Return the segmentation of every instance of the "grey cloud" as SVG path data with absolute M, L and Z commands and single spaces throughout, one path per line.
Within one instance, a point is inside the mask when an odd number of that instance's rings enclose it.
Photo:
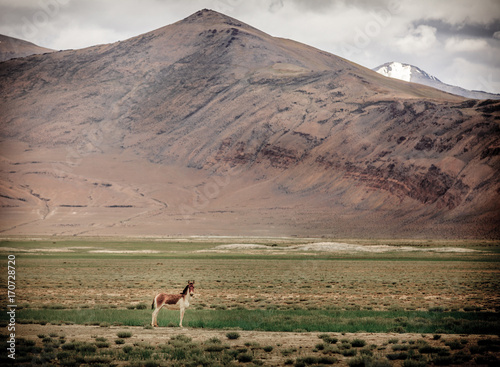
M 437 29 L 439 34 L 447 37 L 451 36 L 468 37 L 491 38 L 491 35 L 500 28 L 500 18 L 486 24 L 474 22 L 455 24 L 448 23 L 443 19 L 418 19 L 413 22 L 414 25 L 426 25 L 431 26 Z

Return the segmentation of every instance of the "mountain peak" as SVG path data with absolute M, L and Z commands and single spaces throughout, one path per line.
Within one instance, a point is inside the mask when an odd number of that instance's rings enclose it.
M 444 83 L 436 77 L 413 65 L 393 61 L 385 63 L 373 69 L 371 69 L 385 76 L 409 82 L 423 84 L 440 90 L 467 98 L 480 99 L 493 99 L 497 100 L 500 99 L 500 94 L 494 94 L 481 91 L 473 91 Z
M 402 80 L 409 82 L 417 82 L 422 78 L 435 81 L 440 82 L 440 80 L 434 76 L 431 75 L 419 68 L 413 65 L 405 63 L 395 62 L 388 62 L 378 67 L 373 69 L 379 73 L 386 76 Z
M 237 20 L 226 15 L 210 9 L 202 9 L 185 18 L 182 22 L 192 23 L 199 22 L 206 23 L 207 25 L 212 24 L 225 24 L 240 27 L 244 24 Z

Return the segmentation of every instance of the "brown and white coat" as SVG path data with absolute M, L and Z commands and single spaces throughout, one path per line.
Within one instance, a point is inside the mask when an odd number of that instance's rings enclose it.
M 162 307 L 170 305 L 180 308 L 180 322 L 179 326 L 183 328 L 182 323 L 184 315 L 185 309 L 189 307 L 190 303 L 190 298 L 194 293 L 194 281 L 188 281 L 188 285 L 184 289 L 182 293 L 178 294 L 172 294 L 160 293 L 155 296 L 152 305 L 152 309 L 154 309 L 152 317 L 152 327 L 158 327 L 157 318 L 158 313 Z

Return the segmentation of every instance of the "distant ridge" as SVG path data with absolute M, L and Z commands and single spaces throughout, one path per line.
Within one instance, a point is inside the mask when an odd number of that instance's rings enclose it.
M 418 67 L 408 64 L 396 62 L 389 62 L 372 69 L 373 70 L 385 76 L 414 83 L 419 83 L 425 85 L 450 93 L 468 98 L 485 100 L 486 99 L 493 99 L 497 100 L 500 99 L 500 94 L 494 94 L 481 91 L 469 90 L 457 86 L 453 86 L 442 82 L 437 78 L 429 74 Z
M 0 62 L 15 58 L 29 56 L 35 54 L 40 54 L 47 53 L 55 51 L 54 50 L 38 46 L 32 43 L 19 39 L 3 35 L 0 34 Z

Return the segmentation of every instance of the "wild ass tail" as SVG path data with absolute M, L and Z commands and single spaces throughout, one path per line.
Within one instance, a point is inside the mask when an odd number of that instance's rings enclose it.
M 151 309 L 154 309 L 155 307 L 155 302 L 156 296 L 153 300 L 151 307 Z

